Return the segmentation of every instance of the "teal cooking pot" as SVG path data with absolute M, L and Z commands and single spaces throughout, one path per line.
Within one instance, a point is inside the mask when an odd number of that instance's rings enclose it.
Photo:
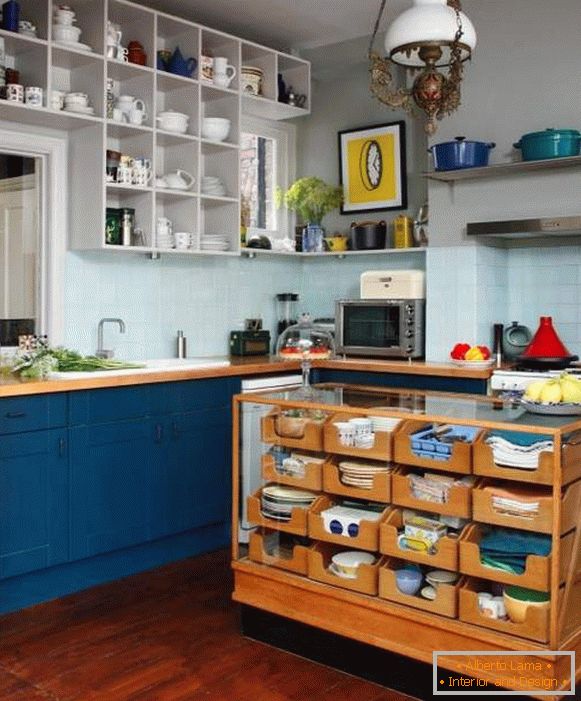
M 519 142 L 513 144 L 514 148 L 521 150 L 523 160 L 526 161 L 575 156 L 579 155 L 581 148 L 581 132 L 571 129 L 547 129 L 543 131 L 529 133 L 522 136 Z

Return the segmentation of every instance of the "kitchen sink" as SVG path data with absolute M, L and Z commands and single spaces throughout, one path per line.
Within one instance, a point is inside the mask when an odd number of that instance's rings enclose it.
M 102 377 L 123 376 L 146 373 L 167 372 L 172 372 L 221 367 L 225 367 L 231 365 L 229 360 L 215 359 L 204 357 L 194 357 L 182 359 L 174 358 L 169 358 L 140 361 L 133 361 L 137 364 L 141 364 L 145 367 L 138 368 L 88 372 L 55 372 L 51 374 L 51 378 L 56 379 L 85 379 L 93 377 L 98 378 Z

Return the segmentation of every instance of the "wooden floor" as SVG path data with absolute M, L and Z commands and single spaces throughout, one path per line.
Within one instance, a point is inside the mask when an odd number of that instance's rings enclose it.
M 0 701 L 308 701 L 403 701 L 410 698 L 242 637 L 239 633 L 236 607 L 229 600 L 231 584 L 226 553 L 220 552 L 180 562 L 0 618 Z

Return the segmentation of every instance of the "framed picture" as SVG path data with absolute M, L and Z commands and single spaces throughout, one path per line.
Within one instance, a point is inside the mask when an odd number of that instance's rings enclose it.
M 344 199 L 341 209 L 341 214 L 372 212 L 384 210 L 407 209 L 407 199 L 405 121 L 398 121 L 385 124 L 341 131 L 339 135 L 340 180 L 343 189 Z

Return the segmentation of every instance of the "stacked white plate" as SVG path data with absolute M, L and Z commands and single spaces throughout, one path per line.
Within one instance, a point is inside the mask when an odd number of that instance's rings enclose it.
M 95 107 L 88 105 L 83 105 L 69 104 L 64 106 L 64 110 L 70 112 L 80 114 L 90 115 L 94 115 L 95 111 Z
M 311 505 L 316 498 L 317 494 L 307 491 L 276 485 L 270 485 L 263 488 L 261 496 L 261 512 L 264 517 L 280 521 L 290 521 L 293 508 L 299 508 L 306 509 Z
M 205 234 L 201 236 L 200 248 L 204 251 L 226 251 L 230 249 L 230 245 L 227 235 L 222 235 Z
M 222 197 L 226 196 L 227 192 L 226 188 L 222 179 L 218 177 L 210 176 L 202 176 L 201 187 L 202 194 L 211 196 Z
M 373 486 L 373 482 L 375 475 L 390 472 L 390 466 L 384 464 L 361 461 L 341 461 L 338 466 L 340 474 L 340 479 L 342 483 L 348 486 L 365 489 L 371 489 Z
M 373 431 L 376 432 L 390 432 L 394 430 L 400 422 L 400 419 L 381 416 L 369 416 L 368 418 L 372 421 Z

